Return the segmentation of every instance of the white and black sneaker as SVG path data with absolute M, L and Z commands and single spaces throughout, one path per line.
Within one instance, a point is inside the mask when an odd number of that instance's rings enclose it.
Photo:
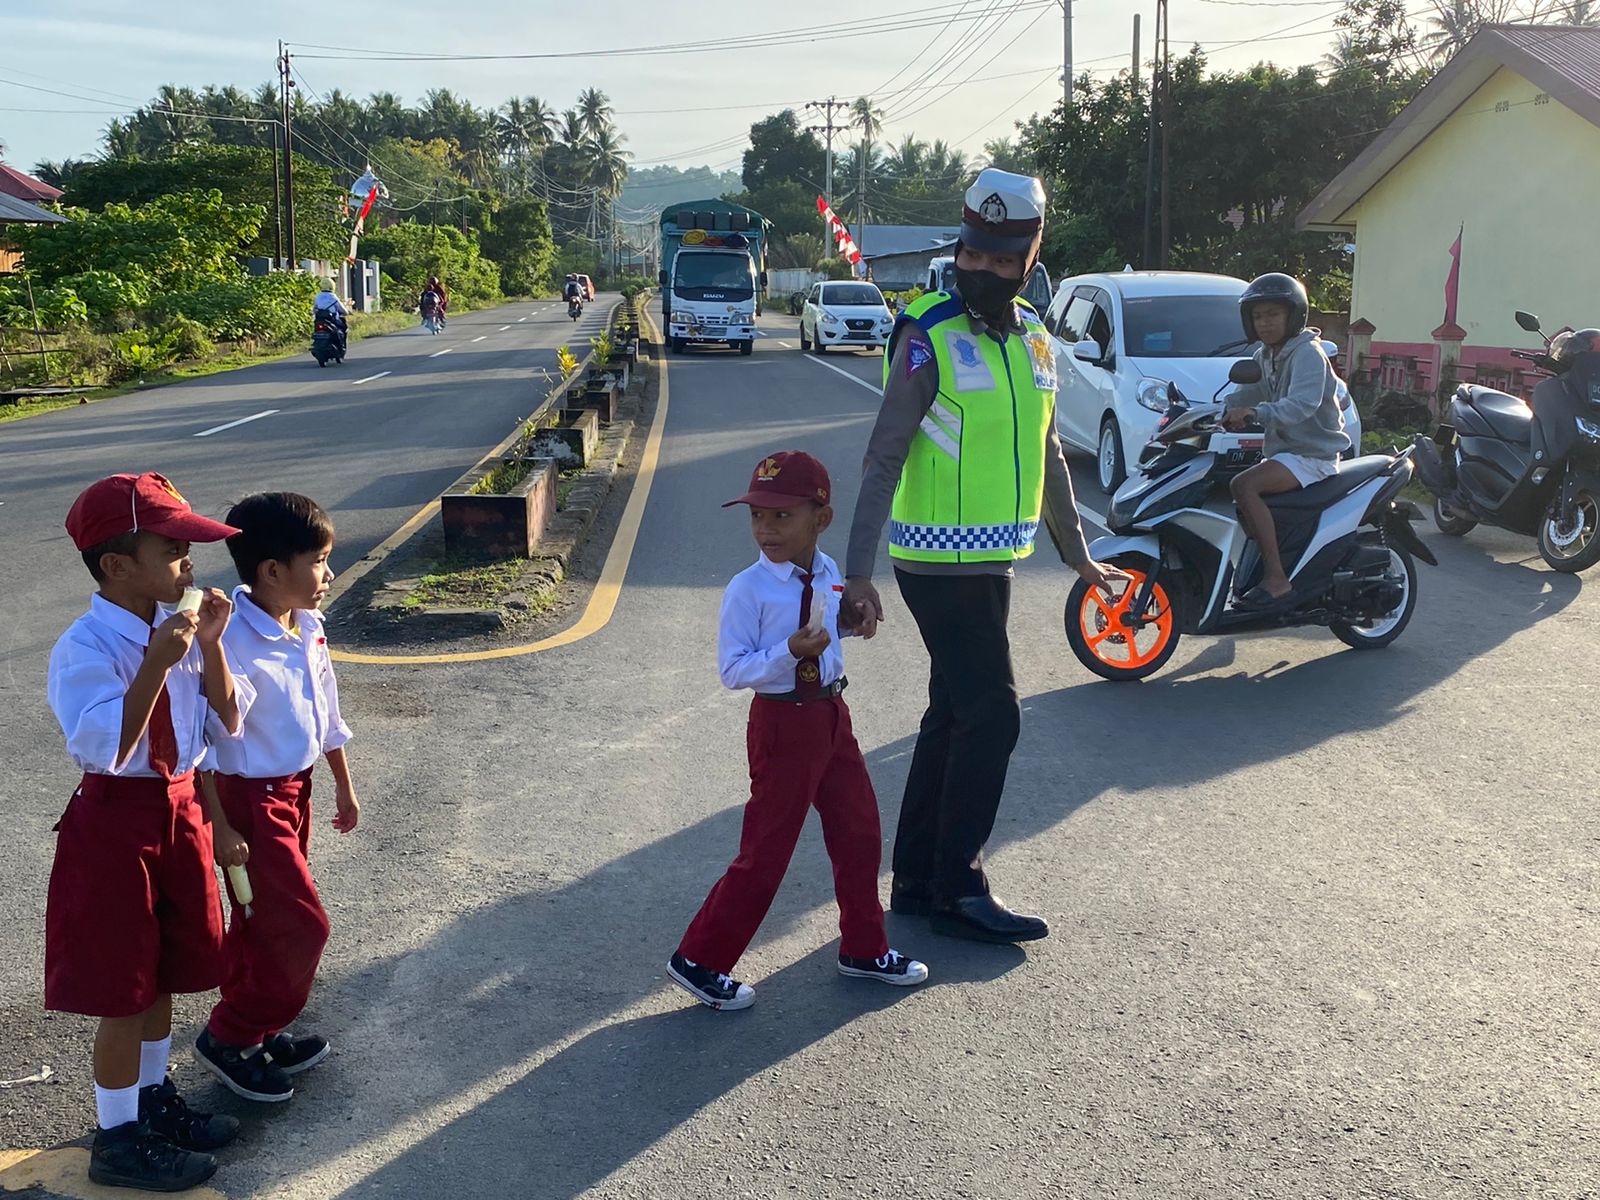
M 295 1090 L 284 1071 L 272 1063 L 269 1056 L 260 1045 L 250 1047 L 232 1046 L 214 1041 L 208 1030 L 202 1030 L 196 1042 L 196 1052 L 201 1064 L 213 1072 L 234 1093 L 246 1099 L 262 1103 L 284 1102 L 292 1098 Z
M 905 987 L 914 986 L 924 983 L 929 977 L 928 968 L 922 962 L 907 958 L 891 948 L 882 958 L 855 958 L 840 954 L 837 967 L 841 974 L 852 977 L 875 979 L 887 984 Z
M 687 959 L 681 952 L 676 952 L 668 963 L 668 975 L 679 985 L 701 1003 L 713 1009 L 727 1011 L 749 1008 L 756 998 L 753 988 L 726 975 L 712 971 Z
M 273 1064 L 287 1076 L 292 1076 L 315 1067 L 327 1057 L 331 1048 L 326 1039 L 316 1035 L 293 1037 L 284 1031 L 263 1040 L 263 1048 Z

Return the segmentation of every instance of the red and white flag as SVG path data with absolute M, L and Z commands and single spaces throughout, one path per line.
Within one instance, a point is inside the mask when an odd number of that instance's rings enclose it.
M 823 195 L 818 195 L 816 203 L 819 211 L 831 229 L 839 255 L 848 262 L 855 264 L 861 262 L 862 256 L 847 226 L 838 219 Z

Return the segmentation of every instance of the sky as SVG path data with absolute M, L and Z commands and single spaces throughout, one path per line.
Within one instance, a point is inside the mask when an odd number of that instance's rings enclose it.
M 828 6 L 749 0 L 739 5 L 676 4 L 659 0 L 391 0 L 356 6 L 261 0 L 242 5 L 205 0 L 0 0 L 0 139 L 13 166 L 97 154 L 101 130 L 113 117 L 150 98 L 161 84 L 255 87 L 273 79 L 278 39 L 289 42 L 297 76 L 313 94 L 394 91 L 410 104 L 434 87 L 448 87 L 483 107 L 533 93 L 562 110 L 590 85 L 608 93 L 637 165 L 738 167 L 749 124 L 772 112 L 828 97 L 872 96 L 888 115 L 883 138 L 940 138 L 975 155 L 987 139 L 1012 133 L 1014 122 L 1051 106 L 1060 94 L 1063 20 L 1060 0 L 856 0 Z M 1213 68 L 1238 68 L 1265 59 L 1288 65 L 1317 61 L 1329 49 L 1339 0 L 1172 0 L 1173 54 L 1196 42 L 1212 49 Z M 1133 13 L 1143 12 L 1143 54 L 1150 55 L 1155 0 L 1073 0 L 1075 72 L 1114 73 L 1130 64 Z M 589 55 L 476 61 L 349 61 L 358 50 L 474 55 Z M 717 48 L 730 36 L 810 30 L 789 44 L 750 49 Z M 643 55 L 618 50 L 680 45 L 689 50 Z

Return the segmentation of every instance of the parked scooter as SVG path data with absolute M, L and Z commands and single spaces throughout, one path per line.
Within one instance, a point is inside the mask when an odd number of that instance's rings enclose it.
M 347 334 L 342 319 L 332 313 L 318 313 L 315 317 L 311 351 L 321 367 L 325 367 L 330 360 L 341 364 L 345 359 Z
M 1111 599 L 1081 580 L 1069 592 L 1065 616 L 1068 642 L 1083 665 L 1108 680 L 1139 680 L 1159 670 L 1175 652 L 1182 634 L 1229 634 L 1313 625 L 1326 626 L 1343 642 L 1360 650 L 1386 646 L 1397 638 L 1410 620 L 1418 597 L 1414 557 L 1434 565 L 1437 561 L 1409 525 L 1421 516 L 1410 503 L 1396 500 L 1412 473 L 1410 448 L 1395 456 L 1371 455 L 1340 462 L 1336 475 L 1299 490 L 1269 497 L 1282 557 L 1295 591 L 1291 607 L 1268 612 L 1230 607 L 1230 597 L 1241 596 L 1260 583 L 1263 566 L 1258 548 L 1246 536 L 1236 516 L 1202 507 L 1214 485 L 1232 473 L 1224 454 L 1208 448 L 1224 408 L 1214 395 L 1210 404 L 1192 407 L 1176 385 L 1168 384 L 1168 406 L 1154 439 L 1142 452 L 1137 470 L 1115 493 L 1106 522 L 1114 535 L 1094 541 L 1089 555 L 1124 570 L 1131 578 Z M 1258 382 L 1261 367 L 1243 359 L 1230 368 L 1230 384 Z
M 1553 570 L 1575 574 L 1600 562 L 1600 355 L 1600 331 L 1564 329 L 1546 340 L 1544 351 L 1512 351 L 1548 374 L 1533 390 L 1531 407 L 1516 397 L 1485 387 L 1460 385 L 1432 437 L 1418 436 L 1415 449 L 1422 482 L 1434 496 L 1434 519 L 1441 533 L 1461 537 L 1481 522 L 1536 538 L 1540 555 Z M 1514 315 L 1521 329 L 1542 335 L 1538 317 L 1520 310 Z

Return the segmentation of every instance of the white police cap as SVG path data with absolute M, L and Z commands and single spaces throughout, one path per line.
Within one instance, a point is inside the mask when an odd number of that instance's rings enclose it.
M 972 248 L 992 253 L 1028 254 L 1041 237 L 1046 200 L 1043 184 L 1037 178 L 992 168 L 982 170 L 965 196 L 961 241 Z

